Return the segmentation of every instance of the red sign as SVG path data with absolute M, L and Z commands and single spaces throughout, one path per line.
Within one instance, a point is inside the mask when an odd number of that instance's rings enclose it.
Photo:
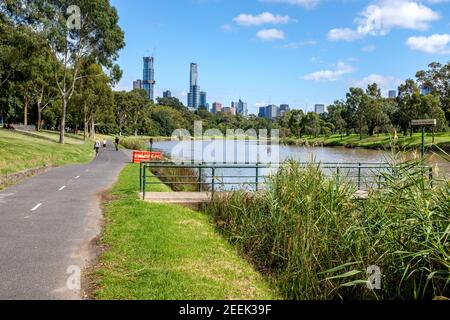
M 133 163 L 137 163 L 149 161 L 154 160 L 162 160 L 162 153 L 160 152 L 139 151 L 134 151 L 133 154 Z

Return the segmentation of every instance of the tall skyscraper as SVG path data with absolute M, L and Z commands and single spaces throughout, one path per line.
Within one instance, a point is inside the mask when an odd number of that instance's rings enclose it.
M 200 92 L 199 107 L 203 107 L 207 108 L 208 107 L 207 98 L 207 93 L 203 91 Z
M 237 113 L 245 117 L 249 116 L 248 115 L 248 110 L 247 103 L 242 101 L 240 98 L 235 107 L 236 107 Z
M 137 81 L 133 81 L 133 87 L 134 91 L 136 89 L 143 89 L 143 85 L 142 80 L 135 80 Z
M 200 104 L 200 88 L 198 84 L 198 65 L 195 63 L 191 63 L 190 68 L 190 91 L 188 94 L 188 107 L 194 109 L 198 109 L 198 108 Z
M 154 57 L 144 57 L 143 59 L 144 63 L 143 76 L 143 89 L 147 92 L 149 100 L 154 100 L 154 86 L 156 82 L 155 83 L 154 64 Z
M 164 91 L 163 94 L 163 98 L 171 98 L 172 96 L 172 94 L 170 90 L 166 90 L 168 91 Z
M 319 114 L 324 114 L 325 112 L 325 105 L 323 104 L 316 104 L 315 107 L 315 113 L 321 115 Z

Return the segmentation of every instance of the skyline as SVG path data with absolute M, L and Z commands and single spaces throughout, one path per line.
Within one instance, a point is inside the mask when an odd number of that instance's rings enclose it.
M 155 96 L 162 96 L 162 91 L 171 90 L 174 95 L 186 104 L 189 78 L 187 67 L 193 60 L 201 67 L 201 82 L 208 92 L 208 102 L 222 101 L 227 104 L 241 97 L 248 101 L 249 113 L 257 114 L 259 105 L 288 104 L 312 112 L 315 104 L 329 104 L 338 99 L 342 99 L 350 86 L 364 86 L 373 81 L 379 83 L 385 96 L 407 78 L 413 78 L 417 70 L 425 69 L 431 61 L 448 62 L 450 53 L 449 17 L 446 13 L 450 6 L 450 2 L 431 0 L 418 2 L 404 0 L 384 1 L 289 1 L 300 5 L 290 5 L 282 1 L 266 1 L 250 0 L 243 3 L 233 0 L 176 0 L 168 4 L 162 1 L 135 1 L 128 3 L 122 0 L 113 0 L 112 4 L 118 8 L 121 26 L 125 31 L 127 47 L 121 51 L 119 63 L 124 71 L 124 77 L 115 90 L 131 90 L 133 81 L 139 78 L 141 66 L 138 62 L 145 55 L 155 54 L 155 77 L 157 81 Z

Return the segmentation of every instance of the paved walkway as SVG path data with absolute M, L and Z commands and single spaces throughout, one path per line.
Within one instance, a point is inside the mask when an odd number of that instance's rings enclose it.
M 91 242 L 99 234 L 101 224 L 100 193 L 113 184 L 124 165 L 130 161 L 130 156 L 122 151 L 116 152 L 110 144 L 106 150 L 101 150 L 100 155 L 89 164 L 60 167 L 29 179 L 15 186 L 0 192 L 0 299 L 82 299 L 80 291 L 70 290 L 66 284 L 70 276 L 69 271 L 76 275 L 78 267 L 83 269 L 92 257 Z M 71 281 L 73 285 L 77 281 Z

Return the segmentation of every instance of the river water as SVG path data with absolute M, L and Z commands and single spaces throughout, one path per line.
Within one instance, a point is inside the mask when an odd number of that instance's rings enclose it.
M 337 169 L 343 175 L 356 184 L 359 180 L 359 185 L 362 189 L 367 188 L 378 182 L 374 180 L 374 170 L 369 164 L 391 163 L 391 157 L 389 152 L 364 149 L 351 149 L 340 147 L 307 147 L 275 145 L 255 141 L 235 140 L 215 140 L 211 141 L 173 141 L 157 142 L 153 144 L 153 150 L 162 152 L 176 162 L 198 162 L 223 164 L 244 163 L 260 163 L 271 168 L 221 168 L 214 171 L 215 176 L 224 189 L 229 190 L 245 184 L 246 188 L 255 189 L 257 181 L 264 186 L 265 179 L 278 169 L 278 164 L 292 158 L 301 162 L 312 162 L 322 163 L 326 174 L 335 174 Z M 207 184 L 211 184 L 213 174 L 211 169 L 203 169 L 202 173 L 203 179 Z M 258 171 L 259 179 L 255 179 Z M 358 172 L 362 175 L 362 179 L 358 176 Z M 360 165 L 363 169 L 357 169 Z M 345 168 L 349 166 L 353 168 Z

